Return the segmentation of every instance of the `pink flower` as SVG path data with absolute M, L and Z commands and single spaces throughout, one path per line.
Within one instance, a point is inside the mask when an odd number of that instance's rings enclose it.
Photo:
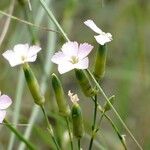
M 95 32 L 98 34 L 100 34 L 95 36 L 94 36 L 96 40 L 100 45 L 104 45 L 104 44 L 109 42 L 112 41 L 112 35 L 110 33 L 106 33 L 101 30 L 101 29 L 97 27 L 95 23 L 94 24 L 93 20 L 88 20 L 83 23 L 90 28 Z
M 22 64 L 26 62 L 34 62 L 36 60 L 37 56 L 37 53 L 42 49 L 38 46 L 34 45 L 35 46 L 30 46 L 30 48 L 28 44 L 18 44 L 14 46 L 13 50 L 8 50 L 1 55 L 3 55 L 5 59 L 7 59 L 12 67 L 16 66 L 17 65 Z
M 67 42 L 62 46 L 61 50 L 63 51 L 59 51 L 52 57 L 51 61 L 58 65 L 58 70 L 60 74 L 66 73 L 67 72 L 76 68 L 77 69 L 87 69 L 89 65 L 89 60 L 87 56 L 91 51 L 93 48 L 93 46 L 87 43 L 80 44 L 80 45 L 76 42 Z
M 1 92 L 0 95 L 0 123 L 2 123 L 6 115 L 6 109 L 10 106 L 12 102 L 11 98 L 6 95 L 1 95 Z

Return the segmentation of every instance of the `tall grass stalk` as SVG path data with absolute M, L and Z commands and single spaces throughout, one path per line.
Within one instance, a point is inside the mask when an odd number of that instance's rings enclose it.
M 116 110 L 111 103 L 110 103 L 108 98 L 98 83 L 92 74 L 91 74 L 89 70 L 87 70 L 88 74 L 90 75 L 100 91 L 103 95 L 106 100 L 109 104 L 112 109 L 120 121 L 121 123 L 129 134 L 131 138 L 132 138 L 139 148 L 140 150 L 144 150 L 143 149 L 136 139 L 135 138 L 134 136 L 129 129 L 120 116 Z M 39 0 L 42 6 L 45 10 L 50 18 L 55 24 L 58 28 L 66 40 L 69 41 L 69 39 L 66 34 L 61 27 L 57 21 L 55 17 L 52 12 L 51 12 L 49 8 L 44 1 L 45 0 Z
M 11 20 L 11 18 L 7 18 L 5 22 L 4 27 L 1 34 L 0 39 L 0 48 L 2 44 L 8 31 Z M 10 4 L 9 10 L 9 14 L 12 14 L 14 10 L 15 0 L 12 0 Z
M 18 88 L 16 92 L 15 108 L 14 111 L 13 119 L 13 123 L 16 124 L 18 123 L 20 110 L 21 106 L 21 101 L 23 92 L 24 82 L 24 76 L 22 72 L 22 69 L 20 69 L 20 73 L 19 78 Z M 12 132 L 10 139 L 8 147 L 8 150 L 12 150 L 14 144 L 15 138 L 15 136 Z M 36 40 L 35 34 L 32 32 L 32 30 L 31 26 L 28 26 L 28 29 L 31 36 L 31 39 L 34 43 Z M 28 20 L 28 16 L 27 11 L 25 5 L 23 5 L 19 4 L 21 5 L 23 9 L 22 9 L 24 12 L 25 20 Z
M 21 102 L 24 88 L 24 84 L 25 82 L 23 73 L 21 68 L 20 67 L 19 76 L 18 83 L 16 93 L 15 99 L 14 103 L 15 101 L 14 108 L 13 119 L 12 121 L 15 126 L 16 128 L 18 123 L 19 117 L 21 106 Z M 16 134 L 12 133 L 11 134 L 8 146 L 8 150 L 12 150 L 13 148 L 14 143 L 15 139 L 15 135 Z
M 46 56 L 44 68 L 44 72 L 41 81 L 41 86 L 40 86 L 43 93 L 45 93 L 47 87 L 46 82 L 47 79 L 52 66 L 50 59 L 54 52 L 55 48 L 56 38 L 56 34 L 52 32 L 49 32 L 48 35 L 48 42 Z M 32 129 L 33 126 L 38 116 L 39 111 L 40 109 L 39 107 L 35 105 L 33 108 L 32 113 L 28 122 L 31 125 L 27 127 L 25 131 L 24 136 L 27 138 L 25 139 L 29 139 Z M 37 22 L 41 22 L 43 15 L 44 15 L 44 11 L 41 9 L 39 14 L 40 14 L 41 19 L 37 18 L 36 20 Z M 23 150 L 25 149 L 25 145 L 22 143 L 21 143 L 18 148 L 18 150 Z M 50 23 L 49 26 L 50 28 L 55 29 L 55 27 L 53 23 Z M 47 0 L 48 3 L 49 1 L 49 3 L 52 1 Z
M 25 79 L 24 81 L 24 76 L 22 70 L 23 69 L 20 69 L 19 78 L 17 91 L 16 92 L 15 105 L 13 117 L 13 123 L 17 125 L 18 123 L 20 111 L 21 105 L 21 101 L 24 87 Z M 8 150 L 12 150 L 13 148 L 13 147 L 15 140 L 15 134 L 11 133 L 11 134 L 8 146 Z M 28 26 L 29 32 L 31 36 L 32 41 L 36 42 L 34 41 L 36 41 L 35 36 L 32 31 L 32 30 L 31 26 Z M 25 6 L 23 5 L 21 5 L 23 9 L 22 9 L 24 12 L 25 20 L 28 20 L 27 12 Z
M 45 2 L 44 0 L 39 0 L 42 6 L 47 13 L 48 15 L 54 23 L 58 29 L 59 29 L 63 36 L 68 42 L 69 40 L 69 39 L 66 34 L 61 27 L 57 21 L 55 17 L 52 12 L 51 12 L 49 8 Z

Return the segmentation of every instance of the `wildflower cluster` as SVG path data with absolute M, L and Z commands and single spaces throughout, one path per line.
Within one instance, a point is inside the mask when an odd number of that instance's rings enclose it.
M 94 69 L 92 74 L 88 69 L 90 62 L 88 56 L 95 47 L 86 42 L 84 43 L 79 43 L 75 41 L 69 41 L 63 44 L 60 50 L 53 55 L 51 59 L 52 62 L 58 65 L 58 73 L 62 74 L 66 73 L 74 69 L 76 78 L 82 91 L 87 97 L 91 98 L 94 103 L 94 119 L 92 125 L 91 138 L 89 146 L 89 150 L 93 149 L 92 148 L 94 138 L 100 127 L 98 127 L 102 121 L 103 117 L 106 117 L 116 132 L 119 138 L 125 149 L 126 149 L 126 145 L 124 137 L 120 133 L 116 127 L 113 122 L 106 113 L 113 108 L 114 96 L 107 98 L 107 97 L 101 88 L 98 82 L 100 80 L 104 77 L 106 61 L 107 54 L 106 48 L 106 44 L 112 40 L 112 34 L 103 32 L 100 28 L 97 27 L 93 20 L 88 20 L 83 23 L 98 34 L 94 36 L 98 44 L 97 54 L 95 58 L 95 64 L 93 65 Z M 38 81 L 35 76 L 28 62 L 34 62 L 37 57 L 37 53 L 41 51 L 41 47 L 37 46 L 38 45 L 29 46 L 29 44 L 18 44 L 14 46 L 13 50 L 8 50 L 2 54 L 4 58 L 8 61 L 11 67 L 19 65 L 23 68 L 24 73 L 27 84 L 32 95 L 35 103 L 40 107 L 43 113 L 46 120 L 48 130 L 50 134 L 57 149 L 60 150 L 61 148 L 55 136 L 52 125 L 49 121 L 44 107 L 45 101 L 44 95 L 41 91 Z M 60 79 L 53 73 L 51 79 L 52 83 L 52 87 L 54 91 L 59 113 L 66 121 L 68 128 L 71 149 L 73 150 L 74 148 L 72 133 L 78 141 L 78 146 L 81 150 L 80 141 L 84 134 L 84 124 L 82 110 L 81 106 L 79 104 L 79 99 L 77 94 L 74 95 L 69 89 L 68 95 L 72 103 L 71 109 L 67 101 L 66 94 L 64 91 L 63 86 Z M 0 95 L 0 123 L 2 123 L 6 115 L 6 109 L 11 105 L 12 101 L 7 95 Z M 98 101 L 98 92 L 100 92 L 103 94 L 107 101 L 103 107 Z M 101 111 L 101 117 L 98 125 L 97 121 L 97 110 Z M 26 140 L 26 144 L 30 147 L 29 143 Z M 70 125 L 72 126 L 73 130 L 71 130 Z

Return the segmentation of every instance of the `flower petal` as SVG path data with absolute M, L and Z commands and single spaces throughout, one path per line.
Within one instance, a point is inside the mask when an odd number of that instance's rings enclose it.
M 2 95 L 1 97 L 0 95 L 0 109 L 7 109 L 12 103 L 12 101 L 10 97 L 6 95 Z
M 93 48 L 93 46 L 87 43 L 82 43 L 84 44 L 80 44 L 78 53 L 78 57 L 81 59 L 82 59 L 88 55 L 91 51 Z
M 29 47 L 29 45 L 27 44 L 18 44 L 14 46 L 14 49 L 13 49 L 16 55 L 16 57 L 21 58 L 23 57 L 21 56 L 25 56 L 26 57 L 28 53 Z
M 58 64 L 58 70 L 60 74 L 66 73 L 67 72 L 75 68 L 75 65 L 67 61 L 62 62 L 64 63 Z
M 83 23 L 90 28 L 95 32 L 99 34 L 103 33 L 103 31 L 99 28 L 98 28 L 94 22 L 92 21 L 94 20 L 88 20 Z
M 87 56 L 86 58 L 85 58 L 81 60 L 76 64 L 75 63 L 75 68 L 78 69 L 87 69 L 89 65 L 89 60 Z
M 6 115 L 6 111 L 4 110 L 0 110 L 0 123 L 2 123 Z
M 78 50 L 78 43 L 76 42 L 67 42 L 62 46 L 61 50 L 63 51 L 64 55 L 69 56 L 69 57 L 72 56 L 77 56 Z
M 30 47 L 28 53 L 28 57 L 32 57 L 36 55 L 37 55 L 38 52 L 41 51 L 41 47 L 37 46 L 38 45 L 34 45 Z
M 51 59 L 52 62 L 56 64 L 60 64 L 65 61 L 65 54 L 64 56 L 63 52 L 59 51 L 60 52 L 55 53 Z
M 99 44 L 104 45 L 104 44 L 109 42 L 113 39 L 111 37 L 106 34 L 101 34 L 103 35 L 94 36 L 96 40 Z
M 35 56 L 29 57 L 27 58 L 26 62 L 34 62 L 36 60 L 37 56 L 38 55 L 33 55 Z
M 8 60 L 9 64 L 13 67 L 22 63 L 22 59 L 21 61 L 20 57 L 16 57 L 15 53 L 11 50 L 8 50 L 2 54 L 4 58 Z

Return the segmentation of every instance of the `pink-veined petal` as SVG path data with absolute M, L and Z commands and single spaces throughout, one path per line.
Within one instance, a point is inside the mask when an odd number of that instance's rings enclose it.
M 103 31 L 99 28 L 97 26 L 93 21 L 94 20 L 88 20 L 83 23 L 90 28 L 95 32 L 99 34 L 103 33 Z
M 106 34 L 110 40 L 113 40 L 112 35 L 111 33 L 106 33 Z
M 0 109 L 7 109 L 12 103 L 12 101 L 10 97 L 6 95 L 1 95 L 0 98 Z
M 64 54 L 62 53 L 64 52 L 59 51 L 55 53 L 51 59 L 52 62 L 56 64 L 60 64 L 65 61 L 65 57 L 66 58 Z
M 6 110 L 0 110 L 0 123 L 2 123 L 6 115 Z
M 36 60 L 37 56 L 38 55 L 35 55 L 31 57 L 28 57 L 26 61 L 29 62 L 34 62 Z
M 100 45 L 104 45 L 104 44 L 109 42 L 113 39 L 109 37 L 108 38 L 107 34 L 101 34 L 103 35 L 94 36 L 96 40 Z
M 8 60 L 8 61 L 11 66 L 12 67 L 13 67 L 22 63 L 22 59 L 21 61 L 20 57 L 16 57 L 15 53 L 13 52 L 15 51 L 9 50 L 8 50 L 2 54 L 4 58 Z
M 28 51 L 28 57 L 33 57 L 31 56 L 37 55 L 38 52 L 41 51 L 41 47 L 37 46 L 38 45 L 34 45 L 30 47 Z
M 77 56 L 78 50 L 78 43 L 76 42 L 67 42 L 62 46 L 61 50 L 63 51 L 64 55 L 69 56 L 69 57 L 72 56 Z
M 27 44 L 18 44 L 14 46 L 14 49 L 13 49 L 16 55 L 16 57 L 18 57 L 22 58 L 22 56 L 26 57 L 28 53 L 29 47 L 29 45 Z
M 93 46 L 87 43 L 82 43 L 84 44 L 80 44 L 78 53 L 78 57 L 81 59 L 82 59 L 88 55 L 91 51 L 93 48 Z
M 66 73 L 67 72 L 75 68 L 75 65 L 67 61 L 62 62 L 64 63 L 58 64 L 58 70 L 60 74 Z
M 75 68 L 78 69 L 87 69 L 89 65 L 89 60 L 87 56 L 86 58 L 85 58 L 81 60 L 76 64 L 75 63 Z

